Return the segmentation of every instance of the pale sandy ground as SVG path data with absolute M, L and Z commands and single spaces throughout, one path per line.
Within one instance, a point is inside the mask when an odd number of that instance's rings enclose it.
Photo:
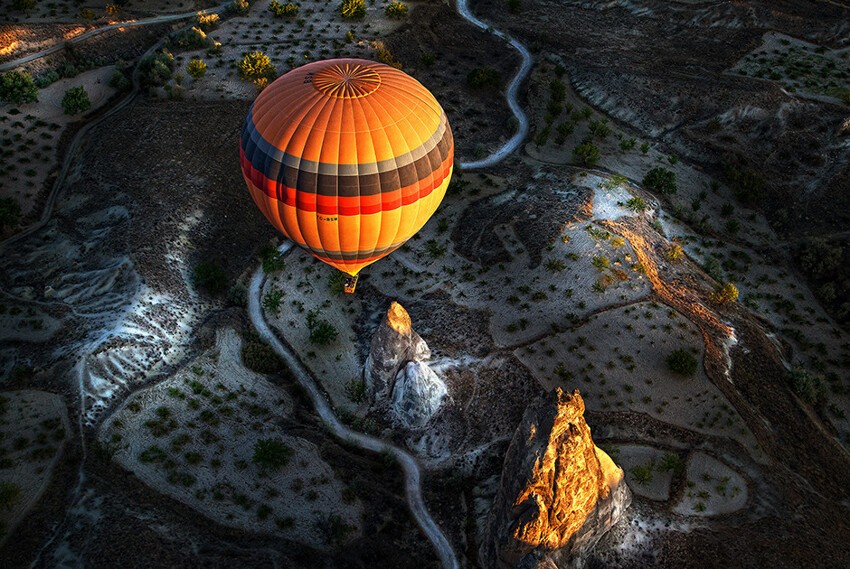
M 744 73 L 753 78 L 760 69 L 766 70 L 763 79 L 779 82 L 785 89 L 788 95 L 793 97 L 808 98 L 833 103 L 841 103 L 843 94 L 850 90 L 850 80 L 839 78 L 822 78 L 819 73 L 824 64 L 831 62 L 836 65 L 835 71 L 850 70 L 850 59 L 846 59 L 850 48 L 836 49 L 828 49 L 821 53 L 816 52 L 820 45 L 770 30 L 763 35 L 762 44 L 741 58 L 727 73 L 736 74 Z M 790 53 L 794 60 L 812 62 L 811 72 L 793 79 L 786 74 L 784 67 L 776 62 L 778 56 Z M 805 85 L 805 79 L 812 79 L 819 83 L 817 87 Z M 771 77 L 770 73 L 779 73 L 779 78 Z M 827 87 L 831 80 L 837 87 Z M 765 58 L 765 63 L 758 63 L 759 58 Z
M 316 445 L 302 438 L 288 434 L 279 424 L 292 411 L 292 402 L 286 393 L 241 365 L 241 338 L 230 328 L 219 332 L 215 349 L 205 352 L 172 377 L 148 389 L 135 393 L 103 426 L 99 439 L 118 448 L 114 458 L 148 485 L 194 508 L 217 523 L 251 531 L 279 533 L 318 548 L 326 548 L 325 537 L 316 525 L 331 515 L 338 516 L 354 530 L 349 536 L 359 533 L 362 506 L 355 500 L 343 500 L 344 487 L 331 468 L 320 456 Z M 278 471 L 264 474 L 252 462 L 254 444 L 261 439 L 281 440 L 294 451 L 288 464 Z M 196 480 L 188 485 L 169 481 L 163 462 L 142 462 L 139 455 L 153 446 L 163 449 L 166 457 L 176 463 L 175 472 L 192 475 Z M 156 438 L 144 423 L 157 419 L 157 409 L 167 407 L 178 426 L 164 436 Z M 272 509 L 265 519 L 258 518 L 258 509 L 262 504 Z M 180 435 L 188 435 L 188 440 L 180 447 Z M 195 393 L 205 388 L 210 392 Z
M 659 470 L 665 452 L 659 449 L 642 445 L 620 445 L 613 447 L 614 453 L 613 459 L 624 471 L 630 489 L 635 493 L 647 499 L 658 501 L 667 501 L 670 496 L 670 487 L 673 476 L 672 470 L 663 471 Z M 636 479 L 635 468 L 646 468 L 650 473 L 650 480 L 639 483 Z
M 613 309 L 593 317 L 589 322 L 576 330 L 548 337 L 514 352 L 545 387 L 579 388 L 590 411 L 630 410 L 647 414 L 664 422 L 703 433 L 729 437 L 739 441 L 756 457 L 760 454 L 756 441 L 740 417 L 706 375 L 702 365 L 704 346 L 698 329 L 682 315 L 664 306 L 651 303 L 639 303 L 627 307 Z M 681 348 L 696 351 L 699 364 L 696 375 L 686 378 L 669 371 L 666 360 L 670 353 Z M 570 375 L 563 380 L 558 374 L 559 366 Z
M 359 381 L 362 376 L 362 365 L 356 351 L 357 338 L 353 330 L 353 326 L 362 309 L 358 295 L 332 295 L 330 291 L 330 280 L 335 270 L 297 248 L 287 258 L 287 266 L 285 270 L 268 278 L 263 289 L 263 297 L 276 290 L 283 292 L 281 307 L 276 313 L 265 309 L 266 319 L 270 326 L 280 331 L 289 343 L 295 346 L 304 363 L 319 379 L 335 406 L 351 411 L 356 410 L 356 405 L 346 393 L 346 386 L 353 381 Z M 330 322 L 338 332 L 337 338 L 326 346 L 310 343 L 310 331 L 307 324 L 307 314 L 314 310 L 318 319 Z
M 243 55 L 251 51 L 262 51 L 270 57 L 280 75 L 291 68 L 312 61 L 337 57 L 355 57 L 373 60 L 377 58 L 370 41 L 379 39 L 402 25 L 406 20 L 388 19 L 383 12 L 387 2 L 367 3 L 367 14 L 363 20 L 346 20 L 338 14 L 338 4 L 319 1 L 299 1 L 300 9 L 297 18 L 277 18 L 267 9 L 271 0 L 258 0 L 246 16 L 231 18 L 209 33 L 209 37 L 222 44 L 222 56 L 207 57 L 204 50 L 179 53 L 177 62 L 185 77 L 183 84 L 187 89 L 186 97 L 211 100 L 230 99 L 252 100 L 259 93 L 251 83 L 239 79 L 237 66 Z M 186 65 L 193 56 L 203 58 L 209 66 L 203 79 L 193 80 L 186 72 Z M 344 38 L 349 30 L 354 30 L 355 40 L 350 43 Z M 303 27 L 297 22 L 304 20 Z
M 709 516 L 727 514 L 743 508 L 746 504 L 748 495 L 746 482 L 738 473 L 728 466 L 703 452 L 692 452 L 688 459 L 686 468 L 687 484 L 686 492 L 673 508 L 675 512 L 686 515 Z
M 3 450 L 1 458 L 10 460 L 10 466 L 0 467 L 0 481 L 16 484 L 20 489 L 20 496 L 13 504 L 10 510 L 0 509 L 0 525 L 5 531 L 0 534 L 0 546 L 29 510 L 38 500 L 49 484 L 55 466 L 61 455 L 61 451 L 70 431 L 70 423 L 63 398 L 59 395 L 41 391 L 24 390 L 0 392 L 0 397 L 7 399 L 0 409 L 5 409 L 0 416 L 0 446 Z
M 66 91 L 71 88 L 82 86 L 86 89 L 92 104 L 89 114 L 104 105 L 116 91 L 107 84 L 114 70 L 114 65 L 88 71 L 72 78 L 61 79 L 38 91 L 38 102 L 18 105 L 8 103 L 0 104 L 0 132 L 3 138 L 13 139 L 19 133 L 23 137 L 12 144 L 17 147 L 27 139 L 36 142 L 27 150 L 17 150 L 13 156 L 5 158 L 7 164 L 15 164 L 15 170 L 3 176 L 3 182 L 0 186 L 0 197 L 13 197 L 20 203 L 22 215 L 28 215 L 35 204 L 35 199 L 44 185 L 48 175 L 57 165 L 57 149 L 62 132 L 69 123 L 79 120 L 83 115 L 65 115 L 62 109 L 61 102 Z M 11 109 L 18 109 L 20 114 L 11 114 Z M 37 121 L 42 121 L 43 126 L 38 126 Z

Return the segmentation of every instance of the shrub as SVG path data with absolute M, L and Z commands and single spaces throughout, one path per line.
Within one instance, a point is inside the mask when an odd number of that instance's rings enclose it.
M 20 486 L 12 482 L 6 481 L 0 481 L 0 509 L 5 510 L 11 510 L 20 498 L 22 491 Z
M 197 57 L 193 57 L 187 64 L 187 71 L 190 76 L 195 79 L 203 78 L 207 70 L 207 65 L 202 59 Z
M 0 75 L 0 99 L 16 104 L 30 103 L 37 102 L 37 98 L 38 90 L 31 75 L 24 71 L 10 71 Z
M 223 268 L 218 264 L 214 262 L 202 262 L 195 266 L 193 272 L 193 282 L 196 287 L 214 296 L 222 294 L 227 289 L 227 276 Z
M 345 282 L 347 275 L 339 271 L 334 271 L 331 275 L 329 281 L 329 288 L 331 293 L 335 295 L 343 294 Z
M 211 38 L 208 38 L 204 31 L 197 27 L 194 27 L 177 33 L 172 36 L 171 42 L 176 48 L 186 50 L 202 49 L 211 46 L 213 42 Z
M 733 165 L 726 165 L 726 174 L 733 193 L 738 200 L 747 205 L 756 205 L 762 202 L 766 196 L 766 183 L 763 177 L 748 168 L 744 168 Z
M 823 379 L 818 375 L 811 373 L 805 369 L 795 368 L 789 372 L 789 380 L 794 391 L 798 396 L 806 402 L 812 405 L 816 405 L 820 403 L 824 400 L 826 391 Z
M 334 341 L 338 336 L 338 332 L 334 326 L 328 321 L 318 319 L 318 311 L 312 310 L 307 314 L 307 324 L 310 332 L 309 337 L 310 342 L 319 345 L 327 345 Z
M 72 115 L 83 113 L 91 108 L 91 102 L 84 87 L 78 86 L 67 90 L 64 95 L 61 104 L 65 114 Z
M 626 207 L 634 211 L 639 212 L 643 211 L 648 207 L 645 201 L 640 197 L 636 196 L 629 199 L 626 203 Z
M 277 17 L 293 18 L 297 16 L 299 9 L 299 5 L 294 3 L 281 4 L 275 0 L 273 0 L 269 5 L 269 10 Z
M 261 84 L 263 79 L 267 81 L 274 78 L 276 74 L 276 70 L 269 57 L 261 51 L 254 51 L 245 55 L 238 65 L 239 77 L 244 80 L 249 80 L 257 84 Z
M 628 139 L 624 139 L 620 141 L 620 148 L 624 151 L 628 151 L 633 149 L 636 145 L 636 141 L 633 137 Z
M 390 18 L 397 19 L 402 19 L 407 15 L 408 11 L 408 5 L 403 2 L 397 1 L 392 1 L 385 9 L 385 15 Z
M 499 71 L 493 68 L 486 67 L 484 68 L 477 68 L 471 71 L 467 76 L 467 84 L 474 89 L 497 88 L 501 85 L 502 80 Z
M 278 314 L 281 306 L 283 295 L 283 291 L 279 289 L 275 289 L 268 292 L 264 297 L 262 303 L 263 307 L 270 312 L 276 315 Z
M 208 14 L 205 12 L 200 12 L 198 15 L 198 27 L 205 32 L 208 32 L 218 27 L 220 19 L 218 14 Z
M 832 274 L 841 264 L 843 253 L 843 248 L 837 244 L 833 244 L 826 240 L 821 238 L 815 238 L 808 241 L 798 252 L 798 260 L 804 272 L 813 277 L 826 277 Z
M 129 89 L 131 85 L 130 81 L 127 78 L 122 72 L 116 69 L 112 74 L 109 81 L 109 86 L 119 91 L 123 91 Z
M 694 355 L 688 349 L 678 349 L 669 354 L 666 360 L 669 370 L 683 376 L 693 376 L 697 370 L 698 363 Z
M 284 369 L 284 365 L 276 353 L 271 346 L 263 342 L 258 336 L 252 335 L 246 337 L 243 345 L 241 354 L 244 365 L 249 369 L 258 373 L 265 374 L 277 373 Z
M 148 86 L 163 86 L 171 77 L 174 66 L 174 57 L 168 50 L 163 50 L 146 58 L 140 63 L 140 76 L 142 84 Z
M 589 122 L 589 129 L 592 134 L 598 138 L 604 139 L 610 134 L 611 130 L 607 123 L 607 119 L 601 119 Z
M 260 253 L 262 261 L 262 266 L 263 270 L 266 274 L 270 274 L 281 271 L 285 268 L 284 255 L 274 247 L 269 245 L 263 248 Z
M 14 198 L 8 197 L 0 198 L 0 232 L 4 231 L 8 228 L 13 228 L 18 225 L 21 215 L 21 209 L 19 203 Z
M 669 260 L 675 262 L 680 261 L 685 258 L 685 254 L 683 249 L 679 243 L 673 243 L 665 252 L 665 257 Z
M 339 11 L 342 17 L 348 19 L 360 19 L 364 17 L 366 12 L 366 5 L 365 0 L 342 0 L 342 1 L 339 7 Z
M 594 256 L 592 260 L 592 265 L 598 269 L 603 270 L 609 267 L 611 261 L 607 257 L 603 256 Z
M 254 446 L 254 450 L 252 458 L 252 462 L 264 470 L 270 470 L 275 471 L 284 467 L 289 461 L 293 453 L 292 449 L 282 441 L 273 439 L 261 439 L 256 442 Z
M 247 0 L 233 0 L 231 7 L 232 10 L 238 14 L 244 14 L 248 12 L 250 8 L 250 6 Z
M 586 141 L 574 147 L 573 155 L 576 159 L 580 159 L 588 168 L 596 164 L 601 156 L 601 153 L 598 147 L 590 141 Z
M 731 282 L 728 282 L 719 286 L 711 296 L 712 303 L 720 304 L 724 304 L 737 301 L 739 294 L 737 287 Z
M 656 167 L 648 171 L 643 180 L 643 185 L 648 189 L 665 194 L 672 194 L 677 191 L 676 180 L 676 176 L 674 172 L 662 167 Z
M 34 78 L 34 83 L 39 89 L 44 88 L 48 86 L 54 82 L 60 79 L 59 73 L 54 69 L 49 69 Z

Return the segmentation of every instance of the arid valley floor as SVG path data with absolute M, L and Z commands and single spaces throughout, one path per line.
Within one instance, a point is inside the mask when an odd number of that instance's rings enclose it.
M 850 4 L 842 0 L 413 0 L 403 18 L 389 17 L 386 0 L 369 0 L 363 19 L 343 19 L 335 2 L 302 0 L 296 17 L 275 17 L 268 0 L 240 3 L 128 0 L 122 6 L 93 2 L 0 0 L 0 71 L 27 71 L 38 83 L 38 102 L 0 102 L 0 198 L 18 204 L 20 215 L 0 230 L 0 567 L 488 567 L 505 492 L 520 483 L 511 469 L 530 416 L 555 393 L 579 393 L 594 442 L 623 471 L 632 502 L 592 548 L 542 561 L 536 567 L 850 567 Z M 404 246 L 363 271 L 355 295 L 342 295 L 335 270 L 282 241 L 248 196 L 239 166 L 240 131 L 258 87 L 239 78 L 238 63 L 251 50 L 266 52 L 280 73 L 317 59 L 352 57 L 392 62 L 426 86 L 443 105 L 455 136 L 456 168 L 447 196 L 429 223 Z M 402 358 L 402 378 L 433 377 L 431 400 L 410 402 L 411 392 L 384 393 L 365 379 L 395 339 L 396 330 L 417 356 Z M 84 86 L 92 105 L 84 114 L 63 113 L 63 95 Z M 286 450 L 277 468 L 263 468 L 257 450 L 270 440 Z M 312 329 L 318 316 L 338 334 L 319 346 Z M 194 79 L 186 68 L 194 58 L 204 58 L 207 73 Z

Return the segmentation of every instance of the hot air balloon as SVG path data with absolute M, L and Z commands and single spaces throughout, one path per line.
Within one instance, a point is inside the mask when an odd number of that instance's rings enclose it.
M 345 284 L 345 292 L 353 292 L 359 270 L 393 252 L 423 227 L 443 199 L 453 171 L 453 136 L 445 113 L 431 93 L 413 78 L 392 66 L 360 59 L 335 59 L 310 63 L 288 72 L 267 86 L 254 101 L 243 127 L 240 152 L 242 172 L 252 198 L 268 220 L 288 238 L 324 262 L 349 275 Z

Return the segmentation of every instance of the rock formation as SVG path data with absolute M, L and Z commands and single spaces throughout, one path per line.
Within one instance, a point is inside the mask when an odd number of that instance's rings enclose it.
M 442 404 L 447 395 L 446 385 L 423 361 L 430 358 L 431 352 L 424 340 L 413 330 L 410 317 L 404 308 L 397 302 L 392 302 L 386 316 L 378 327 L 372 339 L 370 351 L 365 364 L 364 377 L 370 393 L 376 400 L 387 399 L 391 401 L 390 413 L 392 418 L 406 428 L 422 428 Z
M 447 395 L 447 390 L 444 383 L 428 365 L 422 362 L 410 362 L 398 373 L 392 392 L 392 410 L 395 417 L 402 425 L 408 428 L 423 428 L 430 418 L 440 407 Z
M 631 495 L 623 477 L 623 471 L 601 450 L 593 443 L 590 430 L 583 417 L 585 406 L 577 390 L 571 395 L 558 388 L 529 405 L 506 453 L 501 482 L 488 522 L 480 553 L 482 565 L 487 568 L 540 567 L 566 567 L 589 551 L 604 533 L 614 525 L 631 501 Z

